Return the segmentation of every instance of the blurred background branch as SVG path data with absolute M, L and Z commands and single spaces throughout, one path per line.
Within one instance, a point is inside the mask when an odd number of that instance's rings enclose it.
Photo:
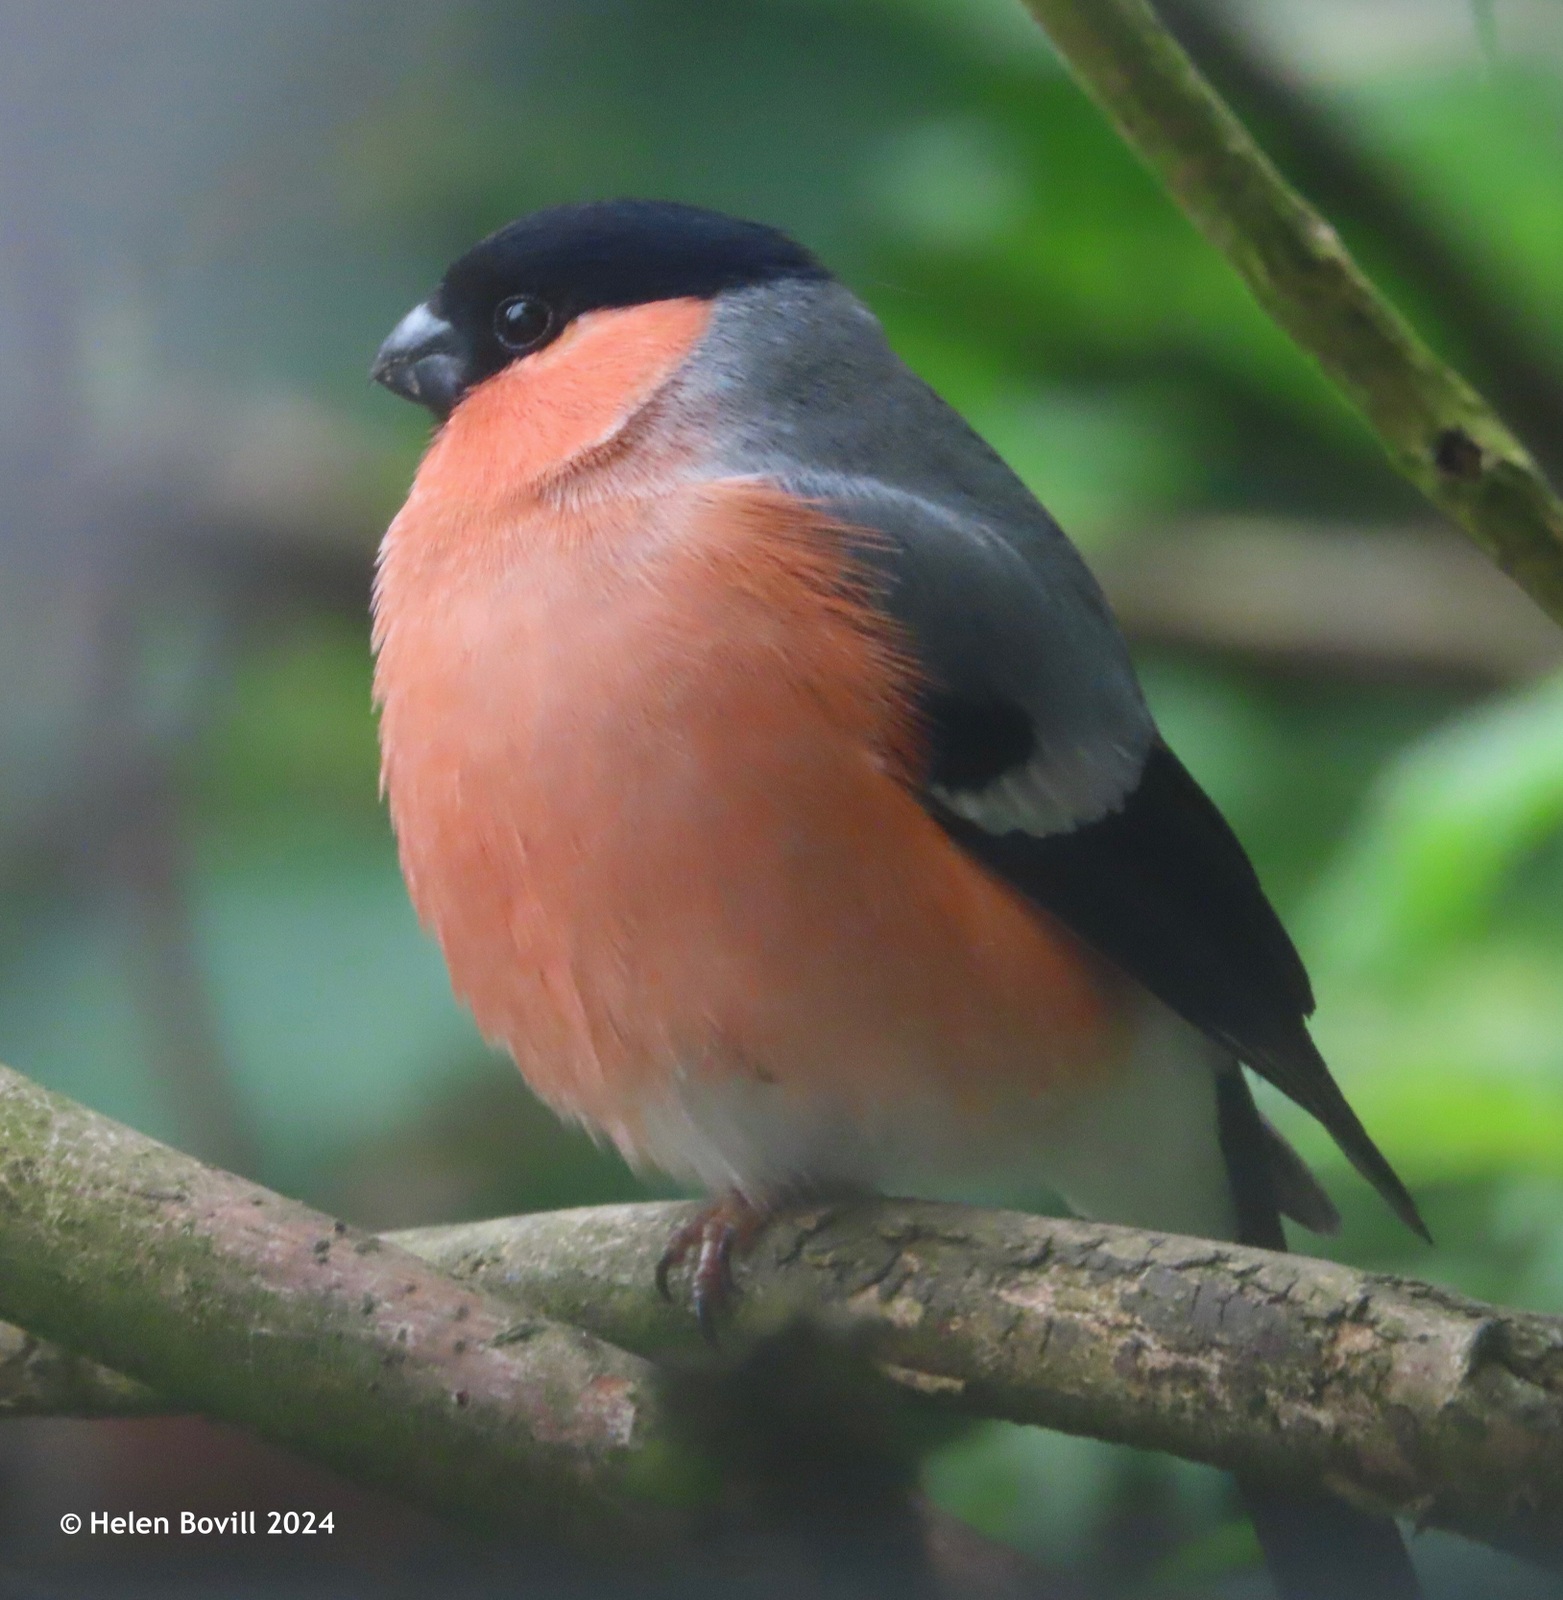
M 1211 0 L 1157 0 L 1157 10 L 1192 59 L 1255 135 L 1268 156 L 1348 239 L 1360 242 L 1371 271 L 1378 266 L 1425 311 L 1458 353 L 1458 361 L 1554 479 L 1563 463 L 1563 372 L 1550 360 L 1520 310 L 1495 284 L 1482 252 L 1450 237 L 1359 144 L 1241 26 L 1230 9 Z
M 1369 421 L 1395 464 L 1555 617 L 1563 621 L 1563 505 L 1522 446 L 1476 392 L 1436 355 L 1359 270 L 1334 228 L 1285 181 L 1144 0 L 1028 0 L 1028 5 L 1087 90 L 1277 321 L 1319 362 Z

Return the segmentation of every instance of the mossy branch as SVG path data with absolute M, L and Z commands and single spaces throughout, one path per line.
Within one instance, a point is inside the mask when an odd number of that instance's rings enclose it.
M 52 1389 L 61 1408 L 72 1412 L 145 1411 L 154 1390 L 166 1405 L 228 1421 L 467 1525 L 496 1530 L 537 1526 L 629 1541 L 666 1532 L 667 1516 L 642 1495 L 640 1474 L 664 1436 L 643 1360 L 443 1274 L 408 1252 L 165 1147 L 0 1067 L 0 1315 L 114 1370 L 107 1372 L 25 1340 L 0 1355 L 0 1405 L 15 1414 Z
M 108 1416 L 161 1408 L 204 1411 L 469 1523 L 562 1522 L 617 1540 L 677 1530 L 642 1494 L 676 1452 L 655 1401 L 647 1358 L 700 1349 L 690 1311 L 655 1294 L 654 1264 L 685 1207 L 668 1203 L 587 1209 L 373 1238 L 184 1156 L 0 1069 L 0 1314 L 79 1356 L 16 1334 L 0 1339 L 0 1410 Z M 739 1265 L 733 1344 L 803 1313 L 867 1330 L 882 1369 L 905 1387 L 967 1411 L 1158 1449 L 1274 1480 L 1326 1484 L 1354 1499 L 1549 1561 L 1563 1560 L 1563 1320 L 1486 1306 L 1414 1281 L 1365 1275 L 1331 1263 L 1100 1225 L 924 1203 L 869 1201 L 780 1217 Z
M 1331 1262 L 1103 1225 L 930 1203 L 888 1200 L 792 1214 L 773 1223 L 739 1267 L 734 1337 L 767 1330 L 802 1309 L 870 1329 L 882 1368 L 902 1385 L 978 1416 L 1012 1420 L 1159 1450 L 1278 1482 L 1330 1486 L 1349 1499 L 1555 1564 L 1563 1563 L 1563 1319 L 1483 1304 L 1415 1280 L 1362 1273 Z M 696 1346 L 696 1328 L 685 1306 L 662 1303 L 650 1286 L 656 1259 L 683 1210 L 668 1204 L 594 1208 L 398 1234 L 397 1241 L 458 1277 L 651 1357 Z
M 1398 468 L 1456 522 L 1555 619 L 1563 622 L 1563 505 L 1518 440 L 1474 389 L 1431 351 L 1355 263 L 1332 226 L 1291 188 L 1144 0 L 1025 0 L 1070 69 L 1203 233 L 1239 273 L 1259 302 L 1324 369 L 1369 424 Z

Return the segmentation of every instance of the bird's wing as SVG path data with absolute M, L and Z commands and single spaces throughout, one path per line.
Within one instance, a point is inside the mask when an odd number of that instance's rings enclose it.
M 861 548 L 887 607 L 909 638 L 924 676 L 927 755 L 921 798 L 951 836 L 976 859 L 1062 922 L 1166 1004 L 1317 1117 L 1353 1163 L 1411 1228 L 1427 1234 L 1412 1199 L 1341 1093 L 1305 1026 L 1315 1003 L 1303 964 L 1226 820 L 1157 734 L 1139 695 L 1123 641 L 1083 563 L 1046 514 L 1019 530 L 984 525 L 976 513 L 939 505 L 865 477 L 824 485 L 796 481 L 793 491 L 817 498 L 843 523 L 866 531 Z

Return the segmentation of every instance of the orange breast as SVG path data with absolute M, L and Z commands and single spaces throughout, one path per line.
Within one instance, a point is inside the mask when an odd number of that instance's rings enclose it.
M 1121 1053 L 1116 981 L 1078 942 L 959 852 L 901 781 L 916 752 L 912 672 L 891 631 L 855 595 L 839 528 L 764 484 L 693 481 L 677 428 L 635 431 L 633 418 L 704 325 L 693 311 L 653 307 L 615 314 L 642 354 L 556 426 L 547 450 L 508 437 L 516 415 L 546 392 L 526 362 L 468 397 L 442 434 L 386 544 L 377 595 L 378 676 L 385 782 L 410 892 L 485 1034 L 505 1044 L 539 1093 L 635 1149 L 642 1111 L 682 1078 L 738 1073 L 851 1108 L 918 1092 L 969 1107 L 1086 1083 Z M 580 368 L 560 359 L 553 377 L 565 384 Z

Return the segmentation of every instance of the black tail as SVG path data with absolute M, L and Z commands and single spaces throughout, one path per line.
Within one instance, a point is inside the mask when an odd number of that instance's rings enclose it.
M 1367 1514 L 1330 1495 L 1277 1490 L 1239 1478 L 1238 1489 L 1260 1543 L 1272 1581 L 1281 1600 L 1420 1600 L 1421 1591 L 1399 1530 L 1392 1520 Z
M 1370 1515 L 1324 1492 L 1305 1493 L 1240 1478 L 1237 1486 L 1251 1518 L 1276 1589 L 1282 1600 L 1420 1600 L 1421 1591 L 1400 1533 L 1391 1519 Z M 1239 1242 L 1276 1251 L 1287 1248 L 1273 1180 L 1266 1129 L 1241 1068 L 1218 1073 L 1217 1091 L 1220 1143 L 1236 1205 Z

